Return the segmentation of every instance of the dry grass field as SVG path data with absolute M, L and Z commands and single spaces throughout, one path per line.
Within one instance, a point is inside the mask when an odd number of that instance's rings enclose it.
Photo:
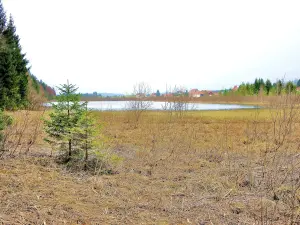
M 25 120 L 29 121 L 24 134 L 16 146 L 11 143 L 11 149 L 16 149 L 11 156 L 7 154 L 0 159 L 0 224 L 163 224 L 300 224 L 300 111 L 294 103 L 285 101 L 275 104 L 268 109 L 221 111 L 200 111 L 179 113 L 173 112 L 144 112 L 137 123 L 132 112 L 93 112 L 102 128 L 98 138 L 102 143 L 101 147 L 106 154 L 116 154 L 119 158 L 109 166 L 113 174 L 108 175 L 72 170 L 54 162 L 55 154 L 43 141 L 42 125 L 37 122 L 42 112 L 18 112 L 13 114 L 18 118 L 21 128 Z

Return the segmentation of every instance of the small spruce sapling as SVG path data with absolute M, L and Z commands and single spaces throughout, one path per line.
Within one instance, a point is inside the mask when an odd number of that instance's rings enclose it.
M 78 144 L 79 149 L 82 153 L 83 154 L 79 154 L 83 156 L 84 162 L 84 166 L 85 170 L 87 169 L 89 157 L 93 152 L 94 151 L 96 151 L 97 145 L 97 140 L 96 135 L 98 130 L 96 126 L 95 120 L 92 116 L 92 112 L 88 110 L 88 103 L 86 102 L 82 105 L 84 106 L 84 110 L 80 119 L 78 122 L 78 126 L 72 130 L 72 132 L 76 138 L 75 139 Z
M 57 101 L 51 105 L 53 110 L 50 114 L 50 119 L 45 121 L 45 130 L 48 136 L 45 140 L 53 146 L 57 147 L 64 152 L 67 156 L 67 160 L 68 162 L 71 158 L 73 150 L 76 146 L 76 141 L 74 141 L 76 138 L 76 133 L 73 131 L 80 127 L 80 121 L 84 113 L 85 105 L 80 102 L 80 95 L 76 93 L 78 88 L 74 85 L 68 83 L 58 86 L 59 94 L 55 99 Z

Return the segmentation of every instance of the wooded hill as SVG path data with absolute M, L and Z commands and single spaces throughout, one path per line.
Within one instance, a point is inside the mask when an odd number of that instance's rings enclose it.
M 15 24 L 12 16 L 10 16 L 8 20 L 6 13 L 0 0 L 0 109 L 14 110 L 15 109 L 25 108 L 30 105 L 29 92 L 32 98 L 34 94 L 44 96 L 48 98 L 56 94 L 53 89 L 43 82 L 38 80 L 35 76 L 31 75 L 28 66 L 29 61 L 26 59 L 26 55 L 22 52 L 22 48 L 20 44 L 20 39 L 17 34 Z
M 38 79 L 37 77 L 33 75 L 29 75 L 29 77 L 32 83 L 31 84 L 30 88 L 32 87 L 36 92 L 36 93 L 45 97 L 48 99 L 53 99 L 55 95 L 56 97 L 56 92 L 53 88 L 48 85 L 43 81 Z

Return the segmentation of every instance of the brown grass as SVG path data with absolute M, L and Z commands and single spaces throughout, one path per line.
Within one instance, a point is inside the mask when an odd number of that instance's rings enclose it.
M 300 195 L 299 188 L 300 142 L 299 109 L 290 110 L 290 104 L 280 108 L 278 104 L 272 109 L 222 111 L 189 112 L 180 117 L 176 117 L 167 112 L 147 112 L 142 115 L 137 127 L 130 112 L 94 112 L 99 124 L 103 125 L 102 133 L 98 136 L 103 142 L 102 148 L 117 154 L 124 160 L 113 168 L 116 174 L 108 176 L 94 176 L 89 174 L 68 171 L 62 166 L 57 165 L 49 156 L 51 151 L 42 141 L 42 134 L 28 155 L 0 160 L 0 223 L 9 224 L 217 224 L 299 224 L 300 207 L 299 209 Z

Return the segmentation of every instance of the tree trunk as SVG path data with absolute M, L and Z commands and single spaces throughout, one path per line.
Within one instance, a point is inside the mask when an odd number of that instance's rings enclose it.
M 85 147 L 85 170 L 87 170 L 87 166 L 88 156 L 88 147 L 87 136 L 87 132 L 86 130 L 86 134 Z
M 68 104 L 67 116 L 68 114 L 68 125 L 70 128 L 70 123 L 69 125 L 70 121 L 70 103 L 69 100 L 67 104 Z M 69 159 L 71 156 L 71 149 L 72 145 L 71 140 L 70 138 L 68 142 L 69 148 Z M 69 85 L 69 80 L 68 83 Z M 69 133 L 70 135 L 70 132 Z
M 85 161 L 89 160 L 88 159 L 88 146 L 87 141 L 86 139 L 85 150 L 86 150 Z
M 69 144 L 68 142 L 69 146 L 69 155 L 71 158 L 71 145 L 72 147 L 71 139 L 69 139 Z

